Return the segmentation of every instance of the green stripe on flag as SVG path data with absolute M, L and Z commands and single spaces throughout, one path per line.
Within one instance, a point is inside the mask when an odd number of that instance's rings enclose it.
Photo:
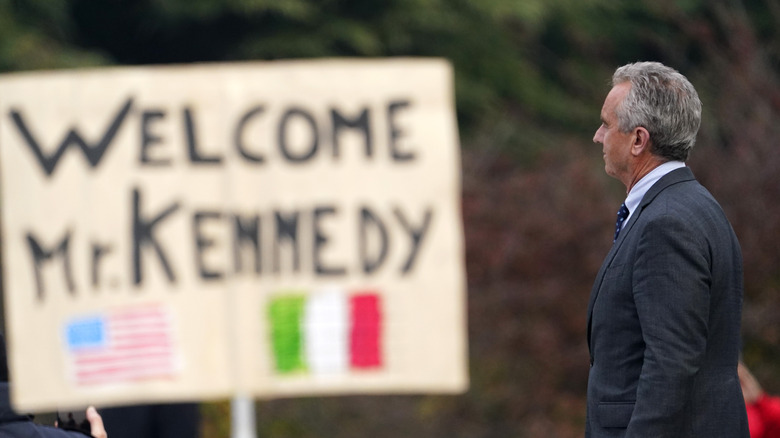
M 304 371 L 306 368 L 303 356 L 302 322 L 303 318 L 306 298 L 302 295 L 286 295 L 272 299 L 269 308 L 269 317 L 271 324 L 271 338 L 274 357 L 277 371 L 281 373 L 288 373 L 298 371 Z

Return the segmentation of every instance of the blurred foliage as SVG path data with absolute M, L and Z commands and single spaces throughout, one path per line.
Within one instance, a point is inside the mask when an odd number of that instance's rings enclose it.
M 109 64 L 140 64 L 342 56 L 436 56 L 451 59 L 457 71 L 457 90 L 459 114 L 466 131 L 485 118 L 495 117 L 510 103 L 523 102 L 523 109 L 551 124 L 558 123 L 584 128 L 592 117 L 581 91 L 589 89 L 590 80 L 578 79 L 579 84 L 561 84 L 559 61 L 565 57 L 568 76 L 580 78 L 577 67 L 586 60 L 577 59 L 567 40 L 558 38 L 558 30 L 565 30 L 577 16 L 591 8 L 606 4 L 606 0 L 528 0 L 521 2 L 501 0 L 386 0 L 371 2 L 352 0 L 286 0 L 282 2 L 267 0 L 115 0 L 103 2 L 76 0 L 54 2 L 45 0 L 0 0 L 0 37 L 3 49 L 0 53 L 0 70 L 23 70 Z
M 449 59 L 455 67 L 457 104 L 463 149 L 463 209 L 467 246 L 471 390 L 462 396 L 399 396 L 316 398 L 257 402 L 258 429 L 260 437 L 577 437 L 582 436 L 588 356 L 585 341 L 585 310 L 593 278 L 610 243 L 612 213 L 624 195 L 621 184 L 604 176 L 599 150 L 590 142 L 612 71 L 619 65 L 639 60 L 657 60 L 673 66 L 691 79 L 704 101 L 704 122 L 689 166 L 721 202 L 740 239 L 745 260 L 744 357 L 768 391 L 780 394 L 780 326 L 776 323 L 780 305 L 780 232 L 780 155 L 775 152 L 774 139 L 780 138 L 780 27 L 780 4 L 773 0 L 641 0 L 629 3 L 598 0 L 225 0 L 0 0 L 0 72 L 113 65 L 337 57 L 435 56 Z M 204 405 L 204 438 L 227 436 L 229 404 L 208 403 Z

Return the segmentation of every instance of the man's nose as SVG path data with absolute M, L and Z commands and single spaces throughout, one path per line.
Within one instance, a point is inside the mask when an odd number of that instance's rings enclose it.
M 603 137 L 602 128 L 604 128 L 600 126 L 595 133 L 593 138 L 593 142 L 599 144 L 603 143 Z

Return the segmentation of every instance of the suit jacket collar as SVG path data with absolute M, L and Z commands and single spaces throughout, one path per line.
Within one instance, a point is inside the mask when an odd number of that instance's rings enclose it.
M 687 166 L 682 168 L 676 169 L 668 173 L 662 177 L 654 184 L 650 187 L 640 202 L 636 212 L 629 217 L 629 222 L 625 224 L 608 255 L 609 260 L 614 254 L 640 215 L 643 209 L 653 201 L 663 190 L 672 185 L 685 181 L 696 180 L 691 170 Z
M 590 351 L 592 311 L 600 289 L 606 269 L 611 263 L 621 245 L 633 226 L 639 218 L 644 208 L 648 205 L 665 189 L 675 184 L 696 179 L 691 170 L 687 166 L 672 171 L 660 178 L 647 192 L 642 199 L 636 212 L 629 217 L 629 222 L 624 226 L 605 259 L 596 277 L 591 293 L 588 306 L 587 327 L 587 340 Z
M 686 181 L 695 180 L 695 178 L 691 170 L 687 166 L 672 171 L 665 175 L 648 190 L 640 203 L 640 210 L 647 205 L 662 191 L 668 187 L 675 184 Z

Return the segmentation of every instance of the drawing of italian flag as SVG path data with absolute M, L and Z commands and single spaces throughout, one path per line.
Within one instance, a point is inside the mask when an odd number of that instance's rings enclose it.
M 382 350 L 382 313 L 380 296 L 374 292 L 361 292 L 349 294 L 342 290 L 332 289 L 311 294 L 291 293 L 277 295 L 270 300 L 268 311 L 270 326 L 271 345 L 276 371 L 281 374 L 304 372 L 319 374 L 345 373 L 351 370 L 368 370 L 381 368 L 383 363 Z

